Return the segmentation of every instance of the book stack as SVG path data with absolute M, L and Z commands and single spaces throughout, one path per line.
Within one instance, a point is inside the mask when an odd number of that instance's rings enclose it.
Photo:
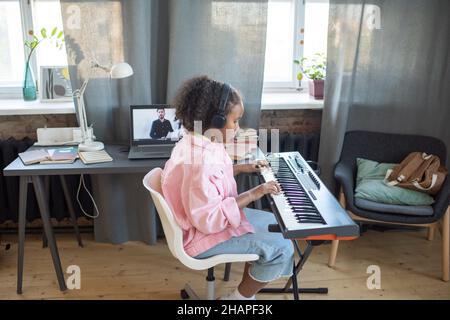
M 85 164 L 92 164 L 96 163 L 109 162 L 113 161 L 112 157 L 104 150 L 100 150 L 102 151 L 97 151 L 79 152 L 79 154 L 81 161 Z
M 236 160 L 242 160 L 250 157 L 251 154 L 257 149 L 258 145 L 258 139 L 257 130 L 253 129 L 240 129 L 237 133 L 233 142 L 225 145 L 227 152 L 230 156 L 231 159 Z
M 25 165 L 36 164 L 50 164 L 73 163 L 77 158 L 77 147 L 67 147 L 69 148 L 46 149 L 39 149 L 27 151 L 19 153 L 19 157 Z

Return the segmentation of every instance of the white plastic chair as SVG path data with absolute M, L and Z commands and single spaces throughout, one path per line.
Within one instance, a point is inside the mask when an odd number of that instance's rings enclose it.
M 160 218 L 168 245 L 172 255 L 188 268 L 196 270 L 204 270 L 208 269 L 206 299 L 211 300 L 215 300 L 215 288 L 214 267 L 219 264 L 226 263 L 229 268 L 231 262 L 245 262 L 258 260 L 259 256 L 255 254 L 222 254 L 203 259 L 196 259 L 188 255 L 184 250 L 182 230 L 177 223 L 170 208 L 162 195 L 161 180 L 162 168 L 155 168 L 146 175 L 143 180 L 144 186 L 149 190 L 154 203 Z M 180 292 L 183 299 L 189 298 L 194 299 L 199 299 L 199 297 L 187 283 L 184 289 Z

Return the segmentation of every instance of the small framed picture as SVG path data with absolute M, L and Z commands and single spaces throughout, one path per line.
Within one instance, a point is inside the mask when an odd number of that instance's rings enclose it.
M 69 68 L 66 66 L 41 66 L 40 73 L 40 93 L 41 101 L 46 102 L 68 101 L 72 101 L 73 97 L 72 96 L 73 91 L 72 90 L 69 73 Z

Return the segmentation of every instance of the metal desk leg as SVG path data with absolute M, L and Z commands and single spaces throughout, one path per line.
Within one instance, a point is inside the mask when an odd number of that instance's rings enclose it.
M 18 231 L 18 262 L 17 285 L 17 294 L 22 294 L 23 267 L 24 261 L 24 250 L 25 236 L 26 218 L 27 196 L 27 191 L 28 187 L 29 177 L 25 176 L 21 176 L 19 186 L 19 201 L 18 224 L 19 222 Z
M 45 192 L 47 204 L 51 203 L 50 202 L 50 176 L 45 176 L 44 178 L 44 182 Z M 43 242 L 43 248 L 47 248 L 48 247 L 48 243 L 47 238 L 44 231 L 43 232 L 42 238 Z
M 48 243 L 51 253 L 59 285 L 61 291 L 65 291 L 67 289 L 66 286 L 63 273 L 55 239 L 52 228 L 50 218 L 48 207 L 48 203 L 46 201 L 46 197 L 44 193 L 44 185 L 41 176 L 33 176 L 32 179 L 37 200 L 43 224 Z
M 59 176 L 62 187 L 65 199 L 70 215 L 75 232 L 78 243 L 80 247 L 84 247 L 83 246 L 78 226 L 74 208 L 73 205 L 67 185 L 66 181 L 65 176 L 61 175 Z

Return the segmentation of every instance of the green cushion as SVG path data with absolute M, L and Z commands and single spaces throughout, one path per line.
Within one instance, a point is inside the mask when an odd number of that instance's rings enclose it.
M 381 203 L 403 205 L 410 205 L 414 206 L 431 205 L 434 201 L 430 195 L 423 193 L 395 186 L 390 186 L 385 183 L 384 180 L 387 170 L 392 168 L 397 164 L 380 163 L 370 160 L 358 158 L 357 161 L 357 168 L 358 168 L 355 194 L 355 198 L 359 198 Z

